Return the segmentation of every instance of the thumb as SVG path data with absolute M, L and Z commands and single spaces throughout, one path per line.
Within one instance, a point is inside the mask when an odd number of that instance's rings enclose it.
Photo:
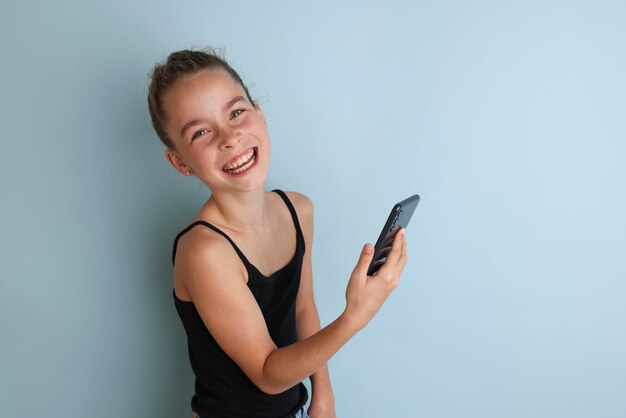
M 354 271 L 355 274 L 364 276 L 366 275 L 374 253 L 374 248 L 372 244 L 366 243 L 362 250 L 358 261 Z

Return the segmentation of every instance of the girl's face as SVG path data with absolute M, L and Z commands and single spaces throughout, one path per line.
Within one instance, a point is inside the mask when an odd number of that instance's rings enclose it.
M 221 191 L 248 191 L 263 186 L 267 173 L 270 154 L 270 143 L 265 118 L 257 102 L 250 104 L 242 87 L 226 72 L 220 69 L 202 70 L 191 76 L 176 81 L 163 97 L 163 104 L 167 120 L 167 131 L 178 151 L 167 149 L 165 153 L 168 160 L 180 173 L 191 171 L 209 187 L 213 193 Z

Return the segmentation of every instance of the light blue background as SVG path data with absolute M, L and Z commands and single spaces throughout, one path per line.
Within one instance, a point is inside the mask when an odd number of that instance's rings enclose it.
M 209 195 L 200 182 L 177 174 L 165 161 L 162 146 L 151 129 L 145 97 L 150 68 L 172 51 L 196 45 L 226 46 L 227 56 L 260 100 L 269 121 L 274 152 L 267 187 L 301 191 L 315 203 L 314 279 L 318 309 L 325 325 L 343 310 L 345 286 L 363 242 L 374 241 L 392 203 L 416 192 L 423 197 L 408 232 L 409 260 L 400 286 L 367 329 L 355 337 L 329 362 L 339 417 L 618 417 L 626 412 L 626 265 L 626 168 L 626 3 L 618 1 L 567 1 L 310 2 L 302 5 L 285 2 L 125 2 L 3 1 L 0 16 L 0 88 L 2 139 L 2 261 L 0 265 L 0 417 L 188 417 L 193 384 L 184 333 L 172 301 L 171 245 L 175 235 Z

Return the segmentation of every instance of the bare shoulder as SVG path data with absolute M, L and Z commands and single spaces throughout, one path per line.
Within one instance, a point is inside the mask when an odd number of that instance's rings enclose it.
M 306 253 L 309 254 L 312 243 L 314 226 L 313 227 L 314 209 L 313 204 L 310 198 L 302 193 L 290 191 L 289 192 L 285 192 L 295 208 L 302 230 L 306 244 Z
M 191 229 L 178 240 L 174 270 L 177 292 L 180 292 L 181 296 L 193 299 L 197 299 L 199 295 L 194 295 L 194 290 L 205 288 L 212 281 L 227 277 L 231 280 L 235 278 L 242 278 L 244 284 L 247 279 L 245 275 L 245 268 L 233 247 L 222 235 L 206 227 L 199 225 Z
M 183 260 L 180 264 L 187 264 L 186 262 L 199 258 L 208 261 L 215 259 L 221 259 L 230 253 L 236 254 L 232 246 L 225 237 L 213 230 L 202 225 L 198 225 L 191 229 L 179 239 L 176 257 L 176 261 Z M 234 257 L 225 257 L 229 259 Z
M 297 192 L 289 191 L 285 192 L 295 208 L 299 218 L 303 223 L 308 222 L 312 222 L 314 210 L 313 203 L 309 197 L 304 194 Z

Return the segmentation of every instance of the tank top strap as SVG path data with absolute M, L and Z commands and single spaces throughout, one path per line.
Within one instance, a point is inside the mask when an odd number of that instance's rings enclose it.
M 282 198 L 289 210 L 291 214 L 294 224 L 296 230 L 297 238 L 300 242 L 302 246 L 302 251 L 304 254 L 305 248 L 305 243 L 303 234 L 300 225 L 296 211 L 293 205 L 290 200 L 287 196 L 286 193 L 279 189 L 275 189 L 271 191 L 277 193 Z
M 180 237 L 197 225 L 202 225 L 218 233 L 228 240 L 235 250 L 247 268 L 251 266 L 251 264 L 244 254 L 230 237 L 220 229 L 209 223 L 203 220 L 197 220 L 183 229 L 182 231 L 177 234 L 174 241 L 172 255 L 172 263 L 174 264 L 178 241 Z M 275 189 L 271 192 L 276 192 L 283 200 L 288 208 L 292 217 L 296 231 L 297 239 L 300 244 L 302 249 L 303 254 L 305 250 L 305 242 L 298 218 L 294 207 L 287 195 L 281 189 Z
M 250 264 L 246 257 L 231 238 L 224 232 L 218 228 L 211 224 L 203 220 L 199 220 L 194 222 L 186 227 L 176 236 L 173 247 L 172 258 L 172 263 L 174 264 L 177 246 L 179 238 L 187 232 L 197 225 L 202 225 L 209 228 L 218 233 L 228 240 L 246 266 Z

